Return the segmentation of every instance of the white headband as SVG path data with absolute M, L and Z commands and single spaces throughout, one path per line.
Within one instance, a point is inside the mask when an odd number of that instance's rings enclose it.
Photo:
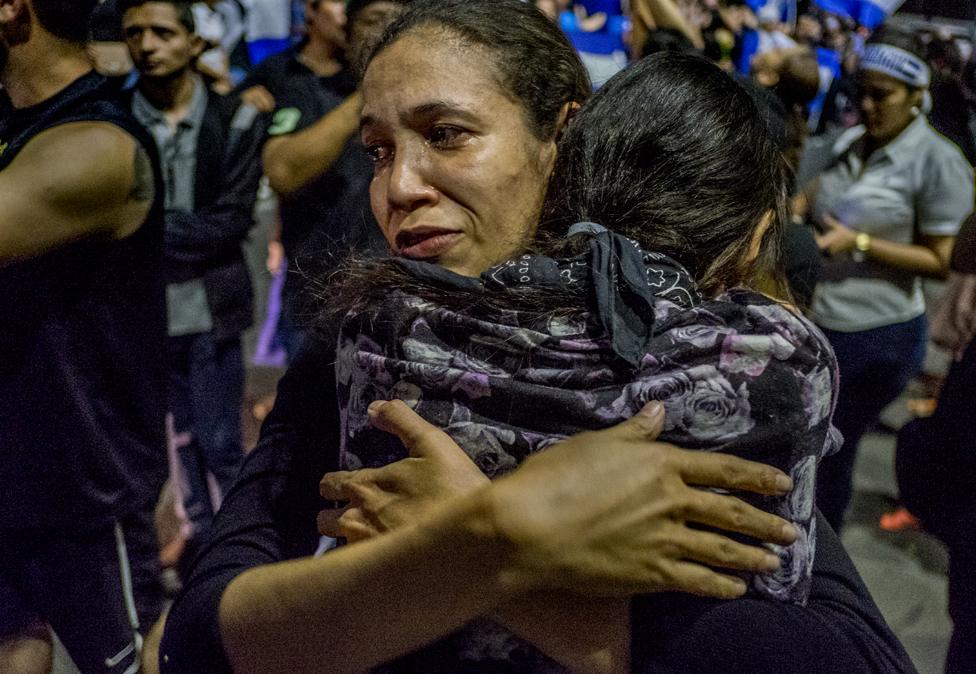
M 900 48 L 885 44 L 869 44 L 865 49 L 860 64 L 860 69 L 875 71 L 890 76 L 916 88 L 928 88 L 931 80 L 931 72 L 929 67 L 924 61 L 913 54 Z

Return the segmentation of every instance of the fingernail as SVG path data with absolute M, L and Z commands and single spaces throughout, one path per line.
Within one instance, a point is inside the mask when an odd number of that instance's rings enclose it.
M 739 578 L 737 578 L 732 581 L 735 587 L 735 590 L 740 596 L 746 594 L 748 587 L 745 581 Z
M 376 400 L 369 405 L 367 411 L 369 417 L 373 417 L 377 415 L 383 406 L 387 401 L 380 400 Z
M 776 489 L 782 492 L 788 492 L 792 490 L 793 486 L 793 482 L 791 478 L 784 474 L 780 473 L 775 477 L 775 485 Z
M 782 528 L 782 533 L 784 540 L 795 541 L 798 536 L 798 533 L 794 525 L 790 524 L 785 524 Z
M 664 415 L 664 405 L 658 401 L 654 401 L 645 405 L 639 410 L 638 414 L 645 417 L 655 420 Z
M 780 558 L 776 555 L 770 553 L 765 555 L 764 562 L 764 567 L 770 571 L 774 571 L 780 568 L 781 564 Z

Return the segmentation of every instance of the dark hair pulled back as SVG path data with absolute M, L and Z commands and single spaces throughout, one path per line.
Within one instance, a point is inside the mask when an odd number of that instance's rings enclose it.
M 539 240 L 558 241 L 574 221 L 595 221 L 637 241 L 646 249 L 666 253 L 687 267 L 706 294 L 738 284 L 755 284 L 779 270 L 788 194 L 788 170 L 754 100 L 742 86 L 703 57 L 666 51 L 646 58 L 612 78 L 579 112 L 563 136 L 543 211 Z M 746 262 L 756 225 L 772 214 L 759 259 L 752 263 Z
M 415 0 L 393 21 L 373 50 L 367 63 L 401 38 L 414 31 L 427 29 L 453 36 L 482 48 L 489 54 L 504 90 L 524 108 L 532 130 L 537 137 L 544 140 L 552 139 L 556 133 L 560 112 L 565 104 L 584 101 L 591 94 L 591 86 L 585 69 L 577 53 L 558 27 L 532 5 L 518 0 Z

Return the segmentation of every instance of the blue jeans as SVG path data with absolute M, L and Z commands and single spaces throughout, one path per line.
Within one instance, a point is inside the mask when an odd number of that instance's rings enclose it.
M 240 337 L 216 341 L 210 332 L 169 338 L 170 375 L 169 380 L 169 404 L 177 434 L 189 433 L 190 441 L 179 448 L 179 457 L 187 477 L 188 491 L 184 499 L 184 506 L 196 536 L 208 530 L 216 509 L 208 488 L 207 472 L 213 475 L 222 493 L 226 493 L 236 476 L 243 459 L 241 416 L 244 382 L 244 369 Z
M 835 530 L 840 531 L 852 493 L 852 480 L 857 448 L 862 437 L 876 422 L 882 410 L 899 396 L 910 380 L 920 369 L 924 360 L 927 338 L 927 320 L 924 315 L 910 321 L 859 332 L 843 332 L 823 330 L 835 350 L 840 373 L 840 388 L 834 423 L 844 436 L 844 444 L 837 453 L 822 460 L 818 470 L 817 505 Z

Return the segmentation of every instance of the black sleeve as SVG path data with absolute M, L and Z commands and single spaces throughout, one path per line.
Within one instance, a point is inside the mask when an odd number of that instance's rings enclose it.
M 818 246 L 812 229 L 804 224 L 791 223 L 787 225 L 785 241 L 785 271 L 789 287 L 797 304 L 803 308 L 807 308 L 811 305 L 815 288 L 819 278 L 823 262 L 822 254 Z
M 338 408 L 335 394 L 334 339 L 310 335 L 278 387 L 276 405 L 263 426 L 257 447 L 248 457 L 235 484 L 227 494 L 207 540 L 194 559 L 187 582 L 170 611 L 160 650 L 160 667 L 163 674 L 230 672 L 220 638 L 218 612 L 220 599 L 226 587 L 236 576 L 253 567 L 314 553 L 319 537 L 316 528 L 316 514 L 325 505 L 319 497 L 318 484 L 324 473 L 338 469 Z
M 972 214 L 963 224 L 956 238 L 951 261 L 951 268 L 958 272 L 966 274 L 976 274 L 976 214 Z
M 165 242 L 164 249 L 168 257 L 174 261 L 188 264 L 203 263 L 231 252 L 237 254 L 241 242 L 246 238 L 253 224 L 252 215 L 263 170 L 261 156 L 265 133 L 266 120 L 251 106 L 239 106 L 231 117 L 226 134 L 226 143 L 221 161 L 221 183 L 218 188 L 217 198 L 192 212 L 169 209 L 166 213 Z
M 778 674 L 798 671 L 807 674 L 866 673 L 881 674 L 912 673 L 916 671 L 902 646 L 886 624 L 835 533 L 818 512 L 817 523 L 817 545 L 810 596 L 806 606 L 749 597 L 728 602 L 675 594 L 652 595 L 635 598 L 631 606 L 633 671 L 643 674 L 662 672 L 746 674 Z

